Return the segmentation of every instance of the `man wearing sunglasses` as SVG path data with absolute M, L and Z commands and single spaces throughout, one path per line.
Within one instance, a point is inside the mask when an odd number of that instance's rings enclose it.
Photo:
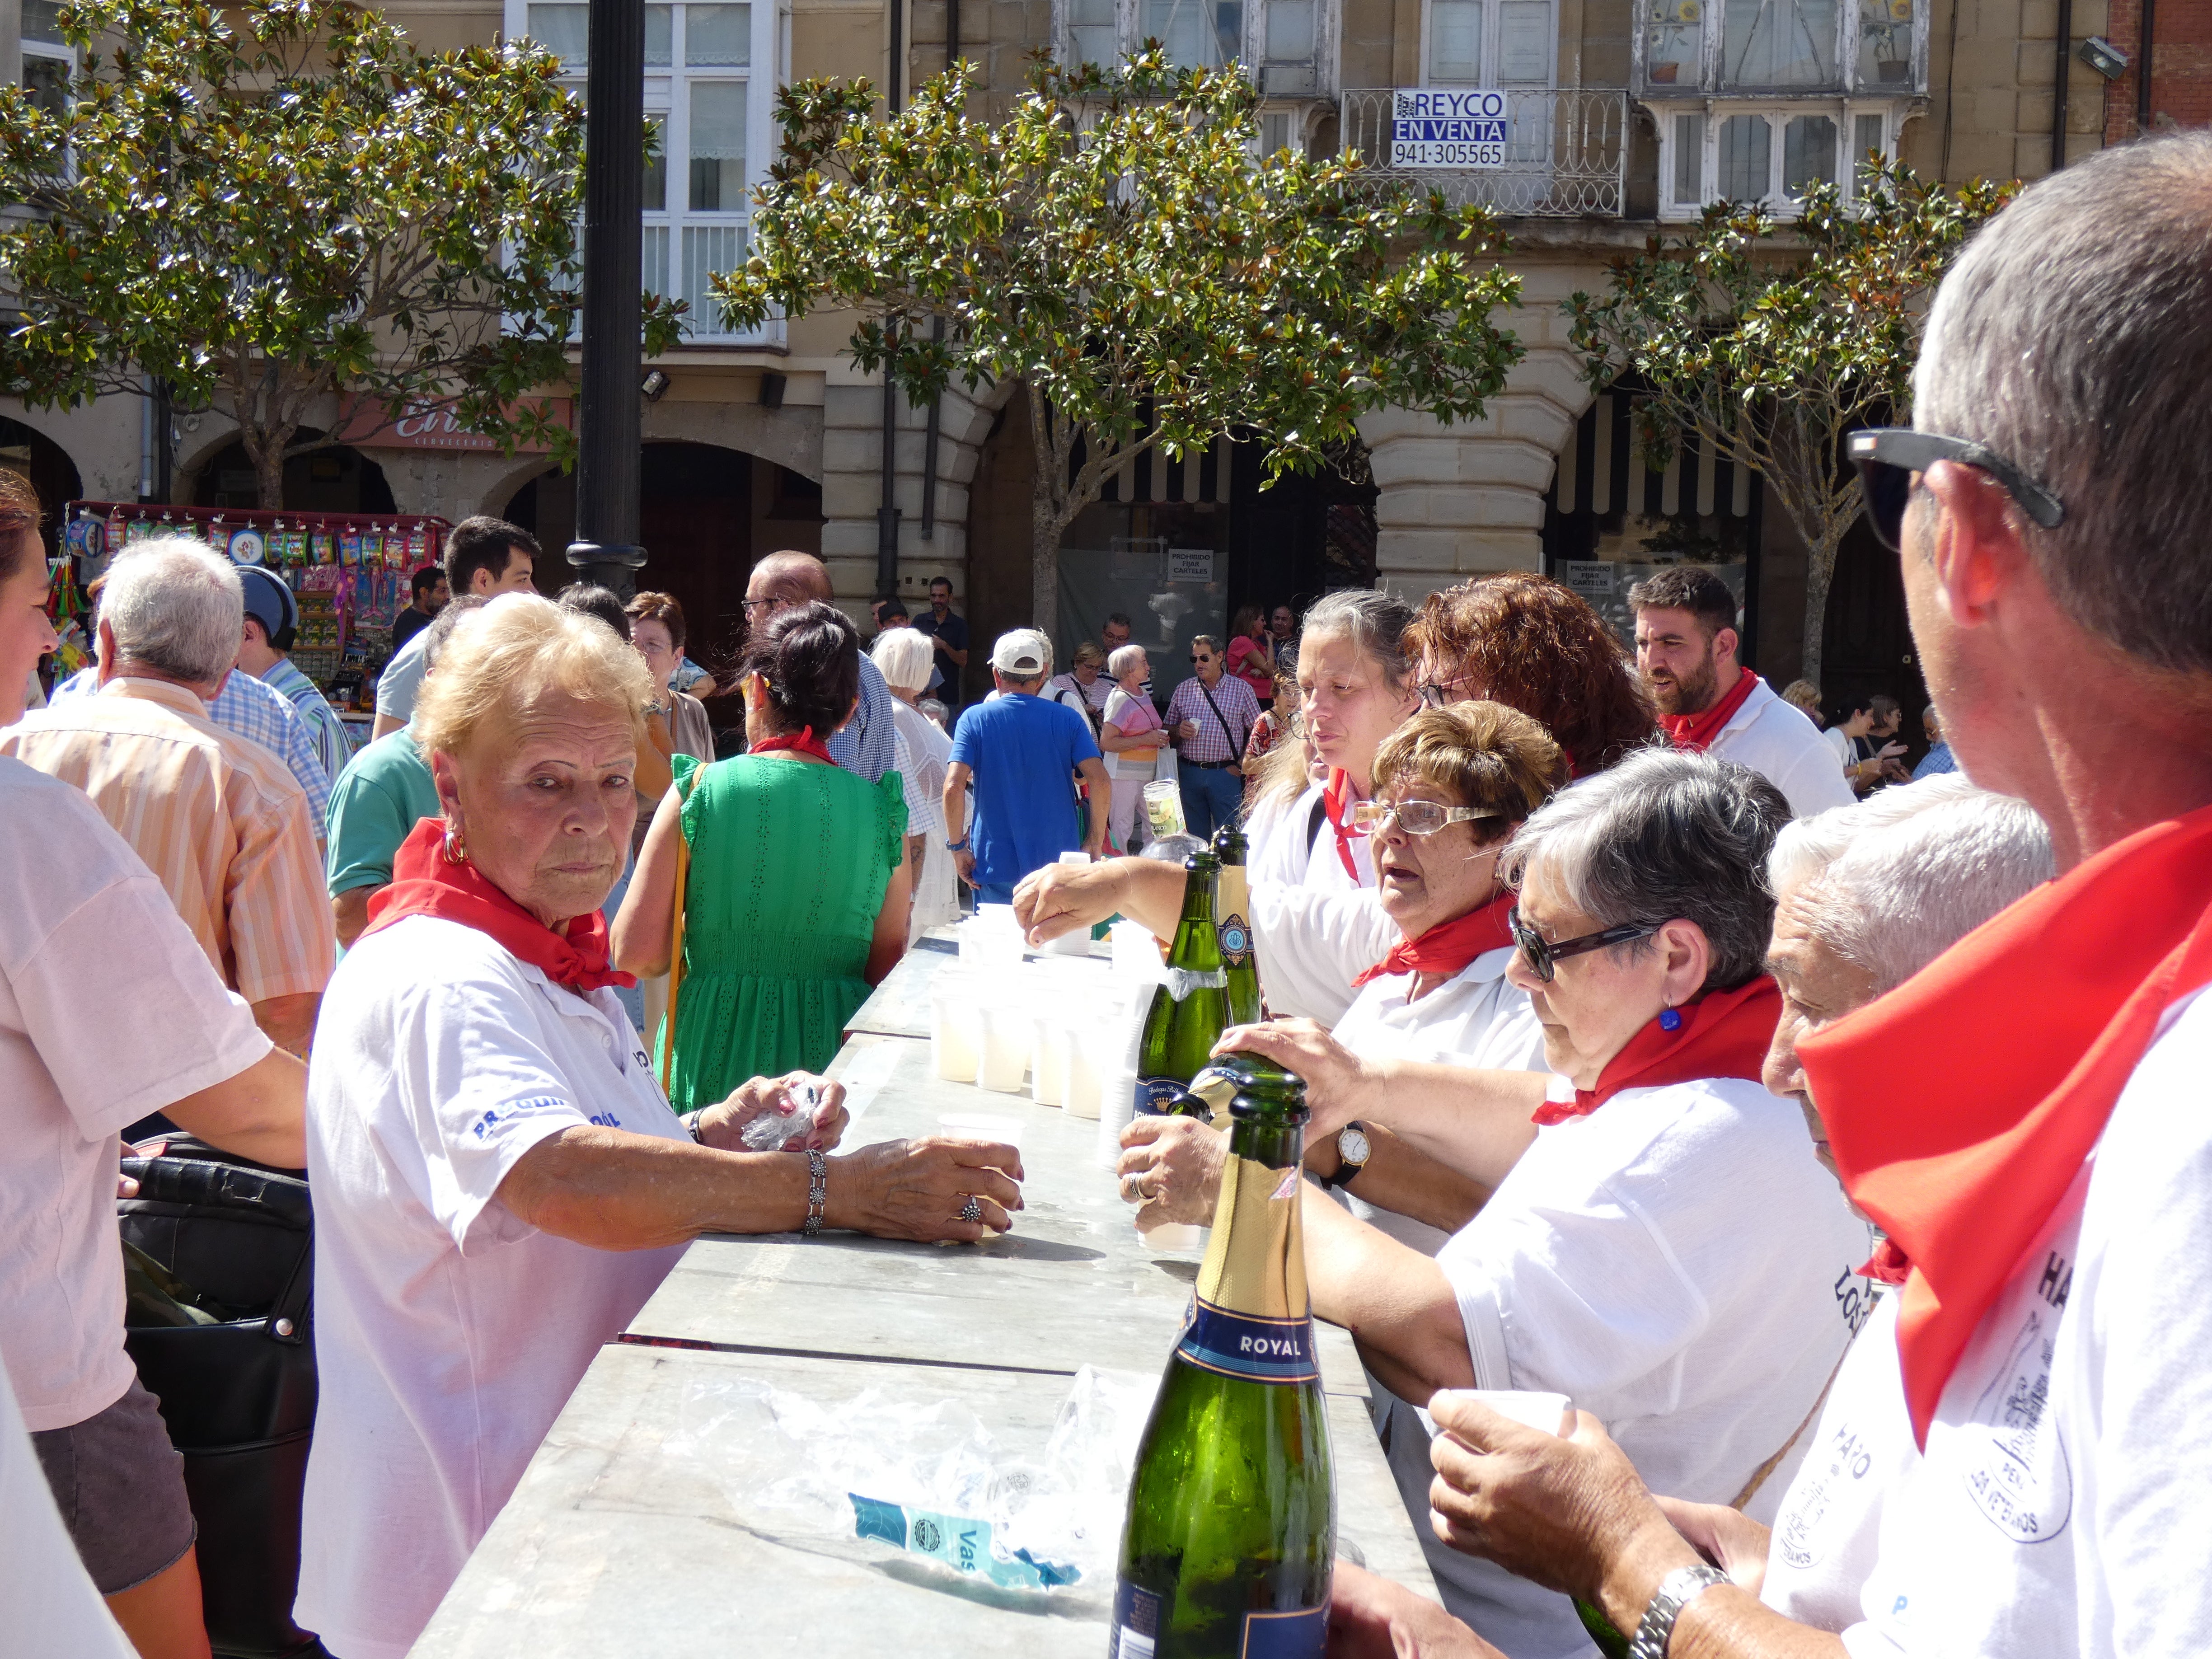
M 1674 1659 L 1864 1659 L 1872 1655 L 2167 1659 L 2201 1653 L 2212 1623 L 2212 1579 L 2202 1565 L 2212 1509 L 2212 1119 L 2204 1079 L 2212 1068 L 2212 762 L 2211 404 L 2202 383 L 2212 343 L 2212 134 L 2200 130 L 2100 151 L 2029 187 L 1966 247 L 1931 307 L 1914 381 L 1916 429 L 1856 433 L 1850 441 L 1877 532 L 1898 551 L 1916 648 L 1961 769 L 1984 787 L 2027 801 L 2048 826 L 2058 872 L 1890 992 L 1794 1044 L 1845 1187 L 1911 1267 L 1899 1294 L 1893 1399 L 1923 1455 L 1887 1499 L 1857 1620 L 1835 1636 L 1787 1621 L 1705 1565 L 1674 1529 L 1617 1499 L 1632 1486 L 1586 1432 L 1533 1448 L 1501 1420 L 1461 1414 L 1434 1500 L 1452 1536 L 1585 1597 Z
M 1668 568 L 1630 589 L 1629 600 L 1636 613 L 1636 664 L 1658 708 L 1661 726 L 1676 748 L 1711 753 L 1756 770 L 1779 788 L 1796 817 L 1851 804 L 1854 798 L 1815 726 L 1737 660 L 1736 600 L 1726 584 L 1708 568 L 1685 565 Z
M 1193 672 L 1172 692 L 1164 720 L 1178 744 L 1178 777 L 1187 825 L 1192 835 L 1209 841 L 1215 830 L 1237 821 L 1242 805 L 1243 783 L 1240 763 L 1247 740 L 1261 713 L 1256 696 L 1244 681 L 1224 674 L 1225 657 L 1219 641 L 1201 634 L 1192 641 L 1189 659 Z

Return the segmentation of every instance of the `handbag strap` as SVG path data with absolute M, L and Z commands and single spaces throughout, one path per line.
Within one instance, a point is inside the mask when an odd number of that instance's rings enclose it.
M 686 890 L 690 854 L 688 836 L 684 834 L 679 810 L 677 860 L 674 884 L 667 1008 L 665 1013 L 658 1067 L 663 1094 L 669 1092 L 672 1077 L 672 1055 L 683 973 Z M 680 790 L 679 804 L 688 802 L 688 780 L 674 786 Z
M 286 1282 L 266 1316 L 264 1329 L 272 1340 L 298 1347 L 308 1340 L 307 1311 L 313 1287 L 313 1242 L 311 1233 Z
M 1224 739 L 1229 739 L 1230 726 L 1221 712 L 1210 689 L 1201 678 L 1197 679 L 1200 688 L 1221 728 Z M 1231 753 L 1228 763 L 1234 763 L 1240 760 L 1249 733 L 1248 729 L 1231 742 Z

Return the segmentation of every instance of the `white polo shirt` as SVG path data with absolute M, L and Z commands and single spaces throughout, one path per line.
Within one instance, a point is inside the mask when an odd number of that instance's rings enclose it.
M 1836 806 L 1850 805 L 1856 799 L 1838 765 L 1836 753 L 1808 716 L 1781 698 L 1761 679 L 1711 745 L 1708 752 L 1750 768 L 1772 781 L 1788 799 L 1793 816 L 1802 818 Z
M 1417 1001 L 1406 1000 L 1416 976 L 1411 974 L 1378 977 L 1357 992 L 1351 1007 L 1333 1030 L 1337 1041 L 1363 1059 L 1427 1061 L 1484 1069 L 1546 1072 L 1541 1028 L 1526 993 L 1509 984 L 1504 975 L 1514 950 L 1509 946 L 1480 954 L 1456 975 Z M 1425 1223 L 1366 1203 L 1347 1188 L 1334 1193 L 1355 1216 L 1408 1246 L 1433 1256 L 1450 1235 Z
M 1838 1632 L 1859 1620 L 1862 1593 L 1875 1562 L 1884 1501 L 1899 1487 L 1920 1459 L 1903 1395 L 1896 1348 L 1897 1297 L 1876 1284 L 1861 1287 L 1869 1297 L 1880 1296 L 1842 1363 L 1816 1425 L 1808 1431 L 1803 1455 L 1774 1520 L 1760 1600 L 1790 1620 L 1822 1630 Z
M 2212 998 L 2200 993 L 2170 1011 L 2121 1095 L 2094 1154 L 1972 1339 L 1938 1403 L 1921 1463 L 1884 1506 L 1878 1559 L 1861 1601 L 1865 1621 L 1844 1632 L 1853 1656 L 1942 1656 L 1942 1659 L 2194 1659 L 2212 1645 L 2212 1573 L 2205 1570 L 2212 1519 Z
M 1724 1504 L 1806 1424 L 1851 1333 L 1843 1295 L 1872 1246 L 1871 1234 L 1814 1154 L 1800 1109 L 1747 1080 L 1711 1079 L 1660 1088 L 1624 1090 L 1590 1115 L 1543 1129 L 1484 1209 L 1438 1253 L 1464 1321 L 1476 1388 L 1560 1392 L 1604 1422 L 1653 1492 Z M 1566 1659 L 1594 1651 L 1569 1600 L 1435 1541 L 1425 1525 L 1418 1529 L 1444 1605 L 1514 1659 Z M 1426 1437 L 1402 1432 L 1404 1413 L 1395 1413 L 1388 1453 L 1410 1511 L 1425 1519 L 1432 1472 Z M 1747 1509 L 1758 1519 L 1771 1516 L 1793 1468 L 1785 1462 Z
M 137 1120 L 246 1071 L 271 1050 L 244 1001 L 228 991 L 161 883 L 82 792 L 11 757 L 0 757 L 0 1206 L 9 1243 L 0 1253 L 0 1353 L 30 1431 L 49 1431 L 82 1423 L 121 1399 L 137 1375 L 124 1345 L 125 1283 L 115 1201 L 118 1132 Z
M 646 1052 L 612 991 L 568 992 L 473 927 L 417 915 L 362 938 L 342 962 L 322 1005 L 309 1087 L 307 1139 L 316 1213 L 315 1334 L 321 1393 L 307 1475 L 296 1620 L 344 1659 L 401 1659 L 508 1496 L 593 1356 L 628 1323 L 681 1254 L 681 1247 L 620 1253 L 593 1249 L 531 1229 L 495 1198 L 501 1182 L 531 1147 L 570 1127 L 592 1123 L 675 1140 L 688 1138 L 651 1073 Z

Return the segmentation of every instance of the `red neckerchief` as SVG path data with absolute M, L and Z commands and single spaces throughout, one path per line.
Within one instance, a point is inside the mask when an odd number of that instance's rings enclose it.
M 1761 681 L 1751 670 L 1741 670 L 1733 689 L 1710 708 L 1695 714 L 1658 715 L 1658 723 L 1676 749 L 1702 752 L 1709 748 Z
M 1668 1032 L 1655 1017 L 1604 1066 L 1595 1090 L 1578 1090 L 1572 1102 L 1546 1101 L 1532 1116 L 1538 1127 L 1551 1127 L 1593 1112 L 1623 1089 L 1664 1086 L 1697 1079 L 1722 1078 L 1758 1081 L 1780 1012 L 1780 995 L 1773 979 L 1763 974 L 1732 990 L 1711 992 L 1676 1011 L 1683 1017 L 1678 1029 Z
M 2212 980 L 2212 806 L 2140 831 L 2009 907 L 1899 988 L 1797 1045 L 1838 1167 L 1854 1200 L 1896 1241 L 1913 1269 L 1901 1297 L 1898 1340 L 1908 1405 L 1921 1445 L 1960 1355 L 2080 1172 L 2166 1006 Z
M 569 920 L 563 933 L 554 932 L 466 861 L 451 862 L 444 855 L 445 823 L 433 817 L 418 822 L 394 854 L 392 883 L 370 897 L 365 937 L 410 915 L 428 915 L 458 922 L 483 933 L 522 961 L 538 968 L 556 982 L 579 992 L 605 986 L 635 986 L 636 978 L 610 965 L 608 927 L 597 908 Z
M 1354 886 L 1363 885 L 1350 844 L 1352 836 L 1365 834 L 1348 823 L 1347 814 L 1351 782 L 1346 770 L 1331 768 L 1322 798 L 1328 819 L 1334 831 L 1337 853 Z
M 785 734 L 770 737 L 751 745 L 748 752 L 756 755 L 781 751 L 794 751 L 811 756 L 826 763 L 835 765 L 834 760 L 823 742 L 816 738 L 810 725 L 804 726 L 797 735 Z
M 1856 1270 L 1859 1276 L 1891 1286 L 1901 1285 L 1906 1281 L 1911 1265 L 1905 1254 L 1892 1239 L 1884 1238 L 1867 1262 Z
M 1426 930 L 1415 939 L 1400 940 L 1381 961 L 1358 975 L 1352 982 L 1355 989 L 1376 978 L 1413 972 L 1439 971 L 1455 975 L 1482 953 L 1512 945 L 1513 939 L 1507 919 L 1514 903 L 1511 893 L 1503 893 L 1488 903 Z

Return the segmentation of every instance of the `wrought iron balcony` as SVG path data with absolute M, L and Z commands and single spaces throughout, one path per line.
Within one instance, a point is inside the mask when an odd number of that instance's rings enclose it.
M 1620 216 L 1623 210 L 1623 182 L 1628 145 L 1628 96 L 1624 89 L 1503 90 L 1509 125 L 1500 165 L 1462 167 L 1394 167 L 1390 165 L 1394 91 L 1386 88 L 1343 91 L 1340 100 L 1340 146 L 1346 151 L 1356 150 L 1383 176 L 1441 191 L 1450 203 L 1488 204 L 1506 216 Z

